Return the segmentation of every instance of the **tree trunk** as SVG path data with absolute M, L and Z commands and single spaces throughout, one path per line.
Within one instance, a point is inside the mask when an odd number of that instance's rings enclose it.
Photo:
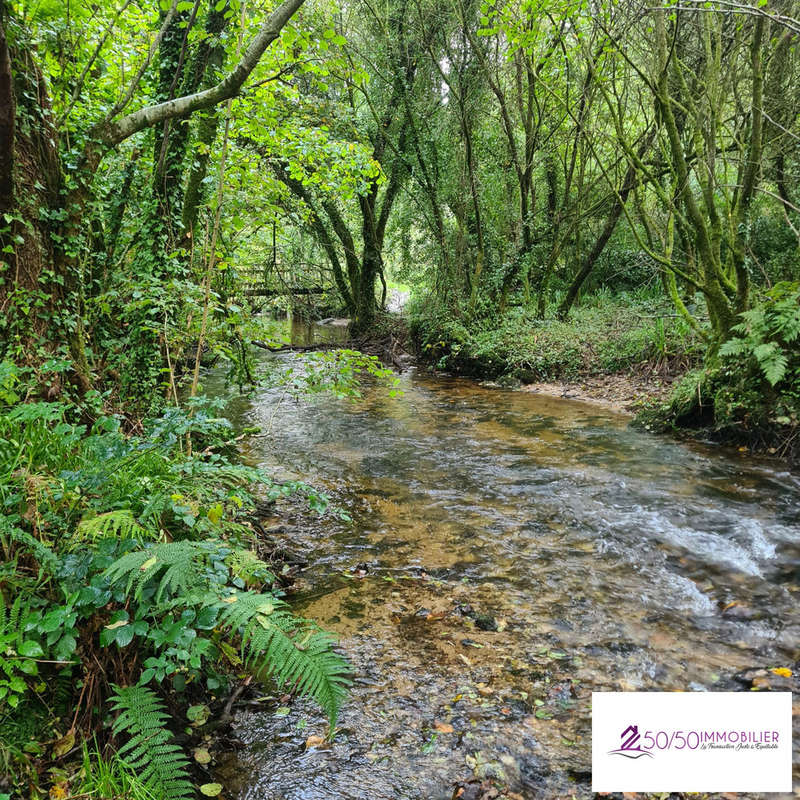
M 59 223 L 49 221 L 60 219 L 62 177 L 58 146 L 47 87 L 35 59 L 35 50 L 25 42 L 8 42 L 3 34 L 0 46 L 0 91 L 5 101 L 0 104 L 3 132 L 0 148 L 0 181 L 3 205 L 14 215 L 4 248 L 0 262 L 0 338 L 5 354 L 24 363 L 35 364 L 52 355 L 65 343 L 75 365 L 75 378 L 82 391 L 90 387 L 80 312 L 80 281 L 72 253 L 81 246 Z
M 14 208 L 14 188 L 13 184 L 16 106 L 13 87 L 13 80 L 11 66 L 11 58 L 6 38 L 2 10 L 0 10 L 0 213 L 11 214 Z M 0 221 L 0 243 L 4 245 L 9 243 L 10 237 L 4 241 L 2 230 L 5 226 L 4 221 Z

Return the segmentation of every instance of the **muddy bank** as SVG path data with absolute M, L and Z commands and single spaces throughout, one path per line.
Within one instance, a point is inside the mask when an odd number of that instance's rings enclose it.
M 615 374 L 586 376 L 577 381 L 563 382 L 538 382 L 521 385 L 524 391 L 594 404 L 618 412 L 634 415 L 644 403 L 655 401 L 667 401 L 675 378 L 625 372 Z

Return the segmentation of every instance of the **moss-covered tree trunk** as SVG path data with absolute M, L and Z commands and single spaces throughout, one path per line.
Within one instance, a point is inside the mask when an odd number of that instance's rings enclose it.
M 48 88 L 36 60 L 36 51 L 23 39 L 24 29 L 12 16 L 8 5 L 3 4 L 0 8 L 0 202 L 2 240 L 0 259 L 0 352 L 23 363 L 35 365 L 61 351 L 71 356 L 75 367 L 74 378 L 83 391 L 90 385 L 80 313 L 81 285 L 77 256 L 80 246 L 69 223 L 70 215 L 63 202 L 64 187 L 57 135 L 54 125 Z M 60 385 L 46 387 L 50 393 L 60 390 Z
M 188 164 L 188 174 L 182 203 L 181 216 L 182 238 L 185 243 L 190 243 L 194 238 L 200 208 L 204 199 L 203 182 L 207 174 L 209 161 L 219 126 L 219 115 L 216 108 L 211 108 L 202 115 L 197 123 L 195 147 Z M 202 87 L 206 88 L 214 85 L 219 79 L 224 59 L 224 48 L 220 36 L 225 29 L 229 18 L 229 6 L 227 2 L 221 6 L 213 0 L 206 24 L 206 38 L 198 49 L 191 71 L 192 76 L 203 76 Z

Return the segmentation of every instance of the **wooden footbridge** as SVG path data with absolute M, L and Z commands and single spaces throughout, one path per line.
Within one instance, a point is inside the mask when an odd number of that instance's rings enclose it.
M 275 275 L 271 270 L 249 269 L 239 269 L 237 272 L 239 292 L 246 297 L 262 297 L 266 298 L 291 295 L 298 296 L 319 295 L 332 290 L 319 286 L 293 286 L 275 280 Z

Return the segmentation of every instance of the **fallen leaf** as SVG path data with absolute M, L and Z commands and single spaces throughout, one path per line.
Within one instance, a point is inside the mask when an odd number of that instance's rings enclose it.
M 55 742 L 52 748 L 52 754 L 53 758 L 60 758 L 70 751 L 74 747 L 75 741 L 75 732 L 73 728 L 66 734 Z
M 452 725 L 443 722 L 435 721 L 433 727 L 434 730 L 440 733 L 453 733 L 454 729 Z
M 772 673 L 781 677 L 785 677 L 787 678 L 792 677 L 792 672 L 790 669 L 783 667 L 777 667 L 779 668 L 774 668 L 770 670 Z
M 202 748 L 198 747 L 193 752 L 193 756 L 196 762 L 200 764 L 208 764 L 211 760 L 211 756 L 209 752 L 206 748 Z
M 217 783 L 208 783 L 200 786 L 200 791 L 204 796 L 211 797 L 217 797 L 221 793 L 223 788 L 221 784 Z
M 49 796 L 50 800 L 65 800 L 65 798 L 69 797 L 68 784 L 65 782 L 54 785 L 49 791 Z
M 105 629 L 109 630 L 113 630 L 128 624 L 128 620 L 122 619 L 110 624 L 105 626 Z
M 305 745 L 306 750 L 307 750 L 313 747 L 318 747 L 324 743 L 324 737 L 317 735 L 312 735 L 307 738 Z

